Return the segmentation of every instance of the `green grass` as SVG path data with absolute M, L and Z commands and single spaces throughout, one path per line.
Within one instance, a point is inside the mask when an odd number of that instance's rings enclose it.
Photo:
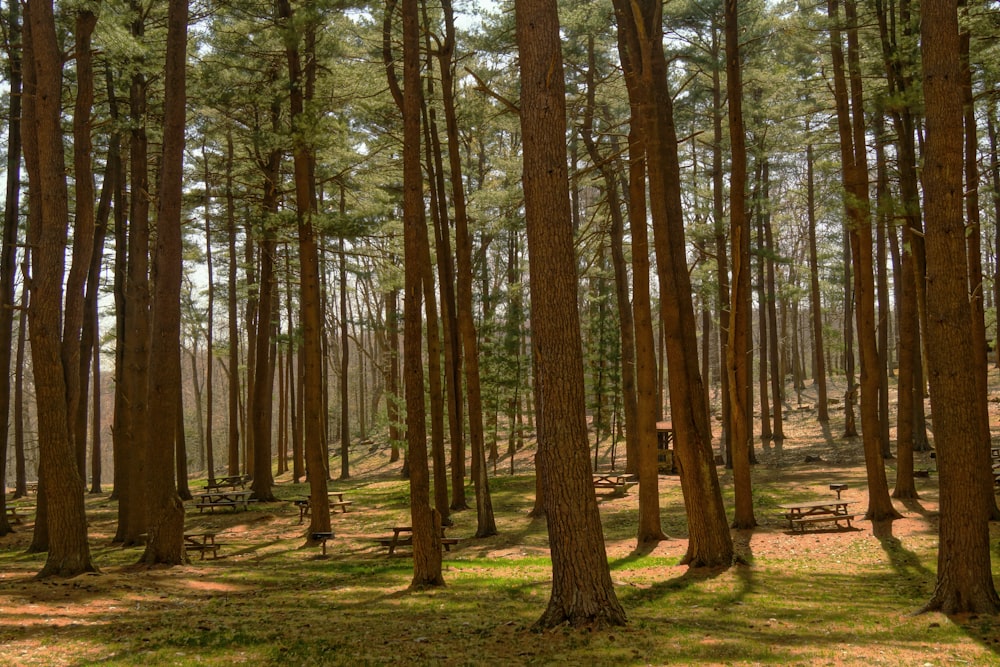
M 110 545 L 117 509 L 106 497 L 87 497 L 94 559 L 103 574 L 45 583 L 31 579 L 44 562 L 44 554 L 26 554 L 27 530 L 0 539 L 0 605 L 6 613 L 0 628 L 0 663 L 14 665 L 335 665 L 430 664 L 459 665 L 542 664 L 632 665 L 645 664 L 886 664 L 893 665 L 1000 664 L 1000 622 L 995 618 L 911 614 L 928 600 L 935 584 L 936 536 L 928 517 L 906 510 L 913 531 L 877 538 L 865 521 L 861 531 L 791 536 L 773 519 L 779 503 L 812 495 L 831 477 L 830 471 L 778 471 L 755 468 L 755 507 L 761 527 L 748 536 L 752 564 L 711 571 L 690 571 L 679 564 L 684 540 L 666 541 L 650 552 L 634 549 L 636 494 L 599 502 L 607 541 L 615 546 L 608 560 L 616 592 L 629 617 L 628 626 L 601 630 L 563 627 L 537 634 L 530 628 L 548 604 L 551 562 L 547 555 L 545 521 L 528 518 L 535 481 L 528 475 L 490 479 L 500 536 L 475 540 L 475 511 L 457 512 L 449 533 L 466 539 L 444 559 L 445 587 L 411 591 L 412 560 L 386 557 L 369 539 L 406 516 L 407 483 L 389 476 L 330 483 L 332 489 L 349 490 L 356 510 L 333 518 L 335 538 L 326 559 L 303 547 L 306 525 L 297 526 L 298 511 L 286 500 L 309 493 L 305 485 L 282 484 L 275 489 L 284 502 L 254 505 L 249 512 L 189 513 L 189 522 L 221 531 L 225 557 L 167 570 L 137 571 L 130 567 L 142 552 Z M 684 514 L 677 484 L 663 486 L 663 527 L 674 537 L 684 537 Z M 851 489 L 862 488 L 863 478 L 850 477 Z

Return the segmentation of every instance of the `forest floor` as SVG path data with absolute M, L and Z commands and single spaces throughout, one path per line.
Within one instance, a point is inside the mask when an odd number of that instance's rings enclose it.
M 637 488 L 622 497 L 598 495 L 613 583 L 630 623 L 605 630 L 563 627 L 539 633 L 530 629 L 547 605 L 551 569 L 544 521 L 527 517 L 533 503 L 532 446 L 516 452 L 512 475 L 509 458 L 500 460 L 489 483 L 499 535 L 477 540 L 475 511 L 454 512 L 448 534 L 462 541 L 443 556 L 445 587 L 411 591 L 412 560 L 389 556 L 373 539 L 390 533 L 393 525 L 408 524 L 408 489 L 397 464 L 388 464 L 388 449 L 377 444 L 354 447 L 351 479 L 330 481 L 331 490 L 344 490 L 354 502 L 348 513 L 335 513 L 327 557 L 306 544 L 297 508 L 290 501 L 309 492 L 305 485 L 280 477 L 275 490 L 282 502 L 254 504 L 247 512 L 200 513 L 189 507 L 186 530 L 219 532 L 220 557 L 171 568 L 136 568 L 142 549 L 113 546 L 117 504 L 104 494 L 86 496 L 93 559 L 100 572 L 68 579 L 35 580 L 45 554 L 28 554 L 31 521 L 0 540 L 0 665 L 345 665 L 370 664 L 497 665 L 546 664 L 627 665 L 653 664 L 948 665 L 1000 665 L 1000 617 L 914 613 L 929 600 L 935 584 L 938 500 L 934 460 L 918 453 L 916 467 L 930 474 L 917 480 L 920 500 L 894 503 L 904 518 L 882 526 L 856 520 L 854 529 L 790 533 L 777 505 L 788 501 L 833 497 L 829 483 L 847 483 L 844 495 L 861 514 L 868 505 L 861 439 L 843 439 L 843 405 L 832 405 L 829 428 L 819 427 L 808 390 L 799 402 L 792 392 L 782 443 L 757 444 L 758 465 L 752 470 L 757 529 L 732 533 L 745 564 L 712 571 L 692 571 L 678 564 L 686 548 L 686 524 L 677 476 L 660 476 L 662 525 L 671 538 L 648 548 L 636 548 Z M 1000 589 L 1000 525 L 990 525 L 994 579 Z M 719 467 L 726 504 L 732 503 L 732 476 Z M 990 407 L 998 410 L 1000 380 L 993 376 Z M 887 476 L 892 486 L 895 460 L 887 461 Z M 611 465 L 602 448 L 600 469 Z

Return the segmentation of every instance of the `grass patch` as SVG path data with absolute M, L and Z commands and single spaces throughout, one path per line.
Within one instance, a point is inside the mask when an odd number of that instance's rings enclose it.
M 527 473 L 490 479 L 499 535 L 477 540 L 475 511 L 454 512 L 448 534 L 462 539 L 444 558 L 445 587 L 411 591 L 412 563 L 408 557 L 388 558 L 372 539 L 408 518 L 408 485 L 395 474 L 377 474 L 329 484 L 350 494 L 351 512 L 331 516 L 335 536 L 324 559 L 316 548 L 303 548 L 308 524 L 298 525 L 298 510 L 288 501 L 309 493 L 307 485 L 283 482 L 274 489 L 280 502 L 255 504 L 248 512 L 188 513 L 188 528 L 218 531 L 224 557 L 166 570 L 135 571 L 141 548 L 123 549 L 109 543 L 117 525 L 117 506 L 105 496 L 86 496 L 93 556 L 102 573 L 68 580 L 34 581 L 46 556 L 26 553 L 31 525 L 0 539 L 0 663 L 15 665 L 193 665 L 572 664 L 605 665 L 660 664 L 784 664 L 1000 665 L 1000 626 L 995 618 L 950 618 L 937 614 L 911 615 L 930 597 L 936 579 L 936 493 L 929 479 L 919 506 L 897 505 L 906 518 L 894 523 L 891 534 L 875 537 L 866 521 L 855 531 L 814 531 L 791 536 L 778 516 L 780 503 L 829 494 L 828 483 L 845 479 L 863 509 L 864 475 L 858 463 L 812 466 L 772 460 L 754 468 L 754 505 L 759 528 L 733 534 L 752 564 L 711 571 L 691 571 L 679 564 L 687 545 L 683 503 L 676 477 L 661 477 L 661 523 L 671 538 L 648 549 L 636 549 L 637 493 L 599 500 L 613 583 L 631 622 L 625 627 L 603 630 L 563 627 L 537 634 L 530 628 L 548 604 L 551 567 L 544 519 L 531 519 L 535 478 Z M 729 477 L 721 470 L 726 500 L 732 496 Z

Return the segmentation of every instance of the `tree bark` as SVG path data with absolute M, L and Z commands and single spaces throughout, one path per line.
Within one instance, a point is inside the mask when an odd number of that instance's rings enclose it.
M 846 218 L 850 240 L 854 279 L 856 316 L 861 363 L 861 404 L 862 432 L 869 492 L 869 506 L 865 518 L 876 521 L 900 518 L 890 499 L 881 447 L 878 408 L 879 383 L 878 370 L 879 366 L 875 326 L 875 303 L 872 249 L 873 244 L 868 195 L 868 181 L 856 14 L 854 0 L 845 0 L 847 28 L 850 93 L 846 76 L 838 14 L 838 0 L 828 0 L 829 16 L 834 23 L 830 29 L 838 123 L 843 171 Z
M 13 346 L 13 328 L 17 251 L 20 187 L 21 143 L 21 45 L 20 0 L 10 0 L 8 20 L 8 39 L 12 47 L 9 51 L 7 76 L 10 92 L 8 116 L 8 139 L 6 165 L 6 182 L 2 244 L 0 248 L 0 479 L 6 480 L 11 391 L 10 369 Z M 11 529 L 5 513 L 0 520 L 0 536 L 6 535 Z M 6 493 L 0 499 L 0 510 L 6 510 Z M 18 491 L 15 480 L 15 498 Z
M 660 315 L 669 374 L 671 413 L 689 527 L 689 544 L 683 562 L 694 567 L 731 565 L 733 556 L 733 545 L 726 518 L 711 443 L 711 434 L 698 365 L 696 329 L 685 250 L 676 131 L 673 121 L 672 99 L 666 87 L 667 75 L 662 43 L 662 7 L 659 2 L 643 1 L 632 5 L 616 0 L 615 5 L 622 61 L 626 65 L 626 81 L 630 97 L 639 109 L 644 143 L 661 300 Z
M 929 374 L 941 499 L 940 534 L 936 589 L 924 610 L 939 610 L 945 613 L 997 613 L 1000 603 L 991 575 L 989 525 L 989 452 L 981 445 L 973 340 L 969 325 L 971 313 L 967 295 L 962 169 L 963 147 L 963 123 L 957 6 L 955 0 L 943 0 L 922 5 L 921 44 L 926 112 L 926 132 L 923 179 L 926 226 L 928 352 Z
M 541 629 L 566 624 L 623 625 L 626 621 L 625 612 L 618 601 L 611 581 L 598 510 L 590 475 L 579 315 L 577 311 L 576 277 L 565 143 L 566 120 L 565 95 L 557 8 L 554 0 L 515 0 L 515 17 L 521 79 L 520 120 L 524 141 L 523 184 L 530 273 L 532 351 L 539 391 L 537 474 L 541 477 L 553 567 L 551 595 L 548 606 L 535 625 Z
M 739 529 L 753 528 L 757 523 L 754 516 L 750 472 L 751 422 L 752 408 L 747 401 L 747 389 L 751 383 L 750 362 L 751 296 L 750 255 L 750 228 L 746 213 L 746 150 L 742 108 L 742 90 L 739 39 L 738 4 L 736 0 L 725 0 L 725 43 L 728 107 L 731 151 L 730 200 L 730 236 L 732 252 L 732 309 L 726 359 L 729 383 L 731 440 L 735 511 L 732 527 Z
M 149 415 L 150 437 L 146 487 L 149 496 L 148 535 L 146 550 L 140 560 L 145 564 L 181 564 L 187 559 L 183 545 L 184 508 L 177 494 L 173 472 L 177 419 L 181 406 L 180 343 L 180 297 L 183 252 L 181 227 L 183 184 L 183 157 L 185 144 L 187 27 L 188 9 L 186 0 L 169 0 L 166 54 L 164 73 L 164 110 L 163 143 L 158 191 L 156 249 L 153 264 L 154 303 L 151 326 L 149 404 L 157 407 Z
M 64 365 L 61 354 L 60 325 L 63 312 L 62 288 L 69 221 L 68 198 L 61 117 L 62 55 L 59 51 L 52 2 L 48 0 L 35 0 L 25 5 L 24 60 L 25 69 L 23 143 L 29 183 L 29 218 L 28 241 L 32 249 L 31 304 L 28 314 L 38 417 L 39 472 L 38 522 L 47 521 L 46 541 L 47 559 L 38 577 L 57 576 L 68 577 L 97 570 L 91 562 L 83 497 L 84 485 L 76 464 L 70 429 L 66 377 L 69 372 L 78 374 L 78 364 L 69 368 Z
M 404 172 L 404 246 L 405 250 L 404 347 L 407 418 L 407 438 L 410 467 L 410 504 L 413 533 L 414 570 L 411 588 L 443 585 L 440 537 L 440 516 L 430 506 L 430 485 L 426 433 L 421 345 L 422 330 L 420 308 L 424 287 L 429 285 L 422 262 L 429 260 L 427 232 L 423 199 L 423 179 L 420 162 L 422 93 L 420 84 L 419 25 L 416 0 L 402 0 L 403 47 L 403 92 L 400 107 L 403 116 L 404 132 L 403 160 Z M 387 5 L 387 12 L 391 12 L 392 2 Z

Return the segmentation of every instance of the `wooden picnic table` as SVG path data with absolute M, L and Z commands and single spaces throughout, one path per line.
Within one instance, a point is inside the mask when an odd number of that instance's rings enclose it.
M 206 483 L 204 488 L 208 491 L 227 489 L 245 489 L 247 482 L 251 479 L 249 475 L 237 475 L 235 476 L 229 476 L 210 480 Z
M 213 532 L 203 532 L 199 533 L 184 533 L 184 546 L 186 551 L 196 551 L 200 553 L 200 559 L 204 560 L 206 552 L 210 552 L 213 559 L 217 558 L 218 552 L 221 544 L 217 543 L 215 538 L 217 534 Z
M 26 512 L 31 509 L 31 507 L 15 505 L 6 505 L 6 518 L 11 522 L 15 524 L 22 524 L 22 518 L 26 518 Z
M 330 509 L 333 513 L 337 509 L 341 509 L 343 513 L 347 513 L 349 507 L 354 501 L 344 499 L 344 492 L 338 491 L 328 492 L 328 500 Z M 309 496 L 306 496 L 302 498 L 293 500 L 293 504 L 300 510 L 300 524 L 304 522 L 304 518 L 309 516 L 311 505 Z
M 784 516 L 789 523 L 789 527 L 794 531 L 804 532 L 806 526 L 813 523 L 832 522 L 839 528 L 846 526 L 841 526 L 841 521 L 845 522 L 847 528 L 851 528 L 851 521 L 859 516 L 849 513 L 848 506 L 855 502 L 843 500 L 839 499 L 808 501 L 804 502 L 780 504 L 779 508 L 785 510 Z
M 637 477 L 633 474 L 615 473 L 592 473 L 593 485 L 595 489 L 612 489 L 613 493 L 626 493 L 630 487 L 638 483 Z
M 196 501 L 195 506 L 198 507 L 200 512 L 207 508 L 213 511 L 217 507 L 232 507 L 235 512 L 242 507 L 242 509 L 247 511 L 252 491 L 242 490 L 238 491 L 234 490 L 228 491 L 218 490 L 197 494 L 194 497 Z
M 401 546 L 412 546 L 412 526 L 395 526 L 391 537 L 376 538 L 376 541 L 382 546 L 388 548 L 388 556 L 394 555 L 396 547 Z M 450 546 L 458 543 L 458 539 L 445 537 L 445 527 L 441 526 L 441 543 L 444 547 L 446 551 L 450 551 Z

